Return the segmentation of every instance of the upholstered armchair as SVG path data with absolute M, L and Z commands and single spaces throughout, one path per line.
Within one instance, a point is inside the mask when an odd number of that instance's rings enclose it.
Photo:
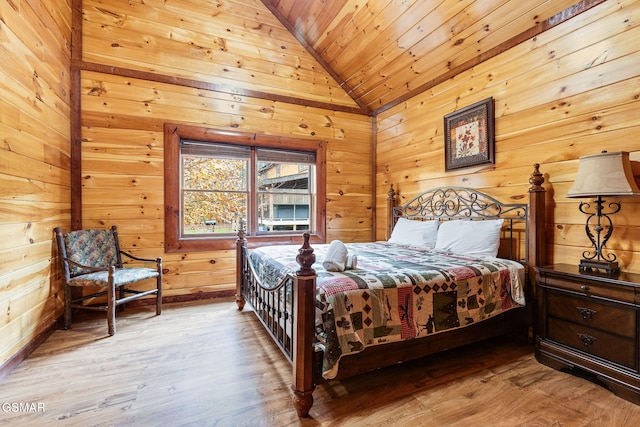
M 137 257 L 120 250 L 116 225 L 109 230 L 97 229 L 78 230 L 64 233 L 60 227 L 54 228 L 64 279 L 64 328 L 70 329 L 73 309 L 100 311 L 107 311 L 108 335 L 114 335 L 116 330 L 115 322 L 116 308 L 132 300 L 155 294 L 157 315 L 161 315 L 162 295 L 162 258 L 150 259 Z M 155 288 L 147 290 L 131 289 L 129 285 L 148 279 L 155 279 Z M 72 291 L 79 287 L 103 288 L 97 292 L 75 296 Z M 106 302 L 86 304 L 86 300 L 92 300 L 106 295 Z M 134 266 L 123 265 L 123 254 Z M 150 268 L 136 266 L 145 263 L 151 263 Z

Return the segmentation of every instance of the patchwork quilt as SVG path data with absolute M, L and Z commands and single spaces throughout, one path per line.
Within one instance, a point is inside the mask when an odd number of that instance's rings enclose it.
M 472 258 L 468 256 L 383 242 L 347 243 L 348 253 L 357 255 L 357 269 L 329 273 L 322 268 L 322 260 L 329 245 L 315 245 L 316 262 L 313 266 L 317 274 L 316 319 L 319 343 L 324 347 L 323 376 L 329 380 L 336 376 L 340 358 L 360 351 L 369 346 L 427 336 L 478 322 L 515 307 L 524 305 L 524 267 L 517 262 L 498 258 Z M 300 268 L 295 260 L 300 245 L 261 247 L 251 251 L 250 259 L 262 282 L 274 285 L 288 273 L 293 273 Z

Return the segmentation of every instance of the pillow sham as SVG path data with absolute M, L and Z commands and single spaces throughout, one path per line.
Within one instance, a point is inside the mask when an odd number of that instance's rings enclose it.
M 485 256 L 496 257 L 497 255 L 500 242 L 500 233 L 504 220 L 502 219 L 494 220 L 456 220 L 446 221 L 441 224 L 438 230 L 435 248 L 451 252 L 475 256 Z
M 400 217 L 393 228 L 392 234 L 388 241 L 391 243 L 408 245 L 421 247 L 429 249 L 433 249 L 435 245 L 439 223 L 439 221 L 429 221 L 411 220 Z

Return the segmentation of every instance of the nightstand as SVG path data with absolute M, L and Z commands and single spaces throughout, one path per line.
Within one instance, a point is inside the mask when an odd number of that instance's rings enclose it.
M 569 369 L 578 368 L 591 373 L 617 395 L 640 405 L 640 352 L 639 348 L 640 296 L 640 274 L 621 273 L 615 277 L 594 273 L 580 273 L 577 266 L 559 264 L 537 269 L 536 358 L 540 362 L 556 369 Z

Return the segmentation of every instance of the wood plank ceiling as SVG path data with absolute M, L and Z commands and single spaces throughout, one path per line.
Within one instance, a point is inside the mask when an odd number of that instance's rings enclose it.
M 602 1 L 549 0 L 262 0 L 265 5 L 327 70 L 364 111 L 379 112 L 462 71 L 531 37 L 543 29 Z

